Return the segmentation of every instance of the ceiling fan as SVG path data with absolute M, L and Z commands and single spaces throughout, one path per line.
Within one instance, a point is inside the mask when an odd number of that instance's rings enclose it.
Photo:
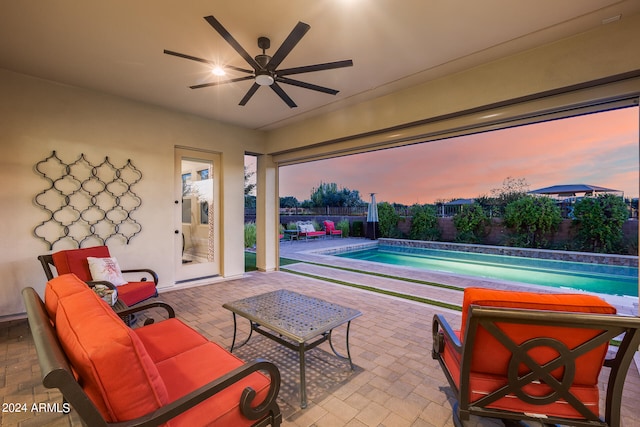
M 266 37 L 258 37 L 258 47 L 262 49 L 262 53 L 252 58 L 222 25 L 219 21 L 212 16 L 203 17 L 240 55 L 252 68 L 251 70 L 228 65 L 223 68 L 249 74 L 248 76 L 190 86 L 191 89 L 196 89 L 254 79 L 254 83 L 239 103 L 243 107 L 261 86 L 268 86 L 291 108 L 298 107 L 295 103 L 285 92 L 278 83 L 283 83 L 333 95 L 340 91 L 285 77 L 287 76 L 311 72 L 353 66 L 352 60 L 347 60 L 283 69 L 276 69 L 311 27 L 302 21 L 297 24 L 275 53 L 271 57 L 264 52 L 270 48 L 270 40 Z M 164 53 L 170 55 L 217 66 L 216 62 L 164 49 Z

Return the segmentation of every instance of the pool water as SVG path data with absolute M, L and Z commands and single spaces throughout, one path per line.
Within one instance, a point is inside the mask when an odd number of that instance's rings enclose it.
M 378 248 L 342 253 L 336 256 L 388 264 L 406 266 L 430 270 L 505 280 L 523 283 L 586 291 L 595 293 L 638 297 L 638 268 L 621 266 L 562 261 L 456 251 L 379 245 Z

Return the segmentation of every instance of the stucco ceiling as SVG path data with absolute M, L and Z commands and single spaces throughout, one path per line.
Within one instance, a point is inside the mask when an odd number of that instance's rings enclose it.
M 0 0 L 0 67 L 33 76 L 111 94 L 254 129 L 268 129 L 375 97 L 520 51 L 589 30 L 620 14 L 621 18 L 640 11 L 640 0 L 548 0 L 526 1 L 500 0 L 259 0 L 212 1 L 138 0 L 81 1 L 73 0 Z M 269 36 L 272 47 L 267 53 L 273 53 L 300 20 L 312 27 L 281 64 L 281 69 L 352 58 L 355 66 L 296 75 L 299 80 L 340 90 L 335 96 L 282 84 L 283 88 L 299 107 L 291 109 L 272 91 L 262 87 L 244 107 L 237 104 L 253 83 L 248 81 L 194 90 L 188 86 L 215 80 L 208 65 L 163 54 L 166 49 L 242 68 L 249 66 L 202 17 L 213 14 L 251 56 L 261 53 L 257 45 L 258 36 Z M 229 79 L 245 75 L 230 71 Z

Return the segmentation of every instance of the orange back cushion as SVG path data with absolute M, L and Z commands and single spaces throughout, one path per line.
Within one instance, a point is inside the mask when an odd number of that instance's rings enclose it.
M 50 319 L 55 322 L 56 314 L 59 300 L 64 297 L 88 289 L 88 285 L 73 274 L 64 274 L 53 279 L 48 282 L 45 288 L 45 306 Z
M 73 273 L 84 281 L 91 281 L 92 277 L 89 268 L 87 257 L 105 258 L 110 257 L 108 246 L 97 246 L 93 247 L 60 251 L 52 254 L 54 264 L 59 275 Z
M 56 330 L 61 343 L 85 391 L 105 418 L 110 422 L 130 420 L 157 409 L 168 402 L 168 393 L 158 371 L 137 335 L 123 323 L 111 308 L 92 291 L 85 286 L 86 290 L 59 299 L 56 320 Z
M 463 340 L 470 305 L 555 311 L 609 314 L 616 314 L 616 308 L 596 296 L 580 294 L 545 294 L 496 290 L 480 288 L 466 288 L 464 294 L 461 336 Z M 517 345 L 535 337 L 546 337 L 558 340 L 571 349 L 597 335 L 599 331 L 577 328 L 513 324 L 497 324 Z M 472 363 L 472 371 L 496 375 L 506 375 L 511 353 L 483 328 L 479 327 L 477 332 Z M 576 361 L 576 373 L 575 382 L 579 384 L 592 385 L 597 384 L 599 374 L 607 349 L 607 343 L 579 357 Z M 557 357 L 558 353 L 549 347 L 539 346 L 528 351 L 531 357 L 539 363 L 544 363 Z M 552 373 L 559 379 L 562 375 L 564 370 L 560 368 Z M 520 366 L 520 373 L 529 372 L 528 368 Z

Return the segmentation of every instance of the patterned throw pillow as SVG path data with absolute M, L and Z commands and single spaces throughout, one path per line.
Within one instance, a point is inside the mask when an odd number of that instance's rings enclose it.
M 116 258 L 103 258 L 87 257 L 87 260 L 93 281 L 107 281 L 112 283 L 113 285 L 118 286 L 126 284 L 127 282 L 124 278 Z

